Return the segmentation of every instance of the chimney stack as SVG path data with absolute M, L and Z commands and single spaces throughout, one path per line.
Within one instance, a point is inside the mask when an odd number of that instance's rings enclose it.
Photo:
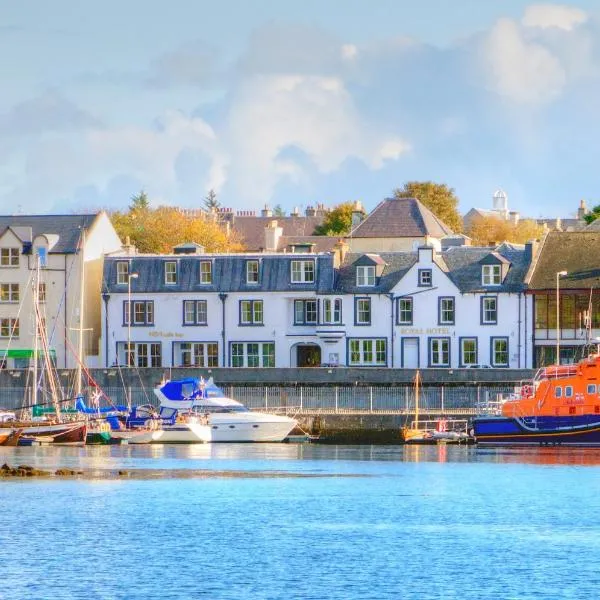
M 283 228 L 279 226 L 277 220 L 271 220 L 267 225 L 264 230 L 265 236 L 265 251 L 277 251 L 280 239 L 283 233 Z
M 262 209 L 261 213 L 261 217 L 272 217 L 273 215 L 272 211 L 268 204 L 265 204 L 264 209 Z
M 364 219 L 366 215 L 366 213 L 363 207 L 361 202 L 357 200 L 354 203 L 352 213 L 352 226 L 351 224 L 352 229 L 356 228 Z

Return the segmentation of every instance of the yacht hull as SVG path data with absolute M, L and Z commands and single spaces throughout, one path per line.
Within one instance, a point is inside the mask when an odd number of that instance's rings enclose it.
M 129 444 L 140 444 L 159 443 L 163 444 L 180 443 L 206 443 L 211 441 L 211 430 L 209 426 L 201 424 L 191 423 L 182 423 L 171 426 L 165 426 L 161 429 L 147 430 L 139 430 L 119 431 L 113 432 L 114 436 Z
M 250 412 L 243 413 L 209 414 L 209 424 L 211 428 L 211 442 L 216 443 L 239 442 L 257 443 L 268 442 L 282 442 L 298 423 L 292 418 Z

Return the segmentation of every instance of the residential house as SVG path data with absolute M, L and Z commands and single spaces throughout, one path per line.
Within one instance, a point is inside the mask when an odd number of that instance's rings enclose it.
M 82 328 L 82 352 L 89 365 L 93 365 L 98 354 L 98 340 L 100 336 L 100 288 L 104 253 L 120 248 L 121 243 L 106 213 L 101 212 L 96 214 L 75 215 L 0 215 L 0 364 L 11 369 L 27 367 L 36 345 L 34 334 L 33 284 L 36 280 L 36 271 L 39 264 L 39 285 L 37 289 L 42 321 L 45 325 L 50 351 L 59 367 L 76 367 L 79 342 L 79 329 Z M 83 323 L 79 319 L 81 303 L 85 307 Z

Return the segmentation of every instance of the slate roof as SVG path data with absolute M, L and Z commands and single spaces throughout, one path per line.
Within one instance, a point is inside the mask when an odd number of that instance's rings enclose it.
M 232 227 L 241 235 L 244 244 L 247 251 L 252 252 L 256 252 L 265 248 L 265 227 L 272 221 L 276 220 L 278 225 L 283 229 L 282 236 L 291 237 L 301 237 L 312 236 L 316 227 L 322 223 L 324 219 L 324 215 L 318 216 L 289 216 L 283 217 L 233 216 L 231 223 Z
M 518 292 L 524 290 L 524 280 L 529 264 L 529 259 L 524 246 L 503 243 L 493 250 L 512 264 L 503 283 L 498 286 L 483 286 L 481 275 L 481 260 L 491 253 L 490 248 L 473 247 L 469 246 L 453 247 L 446 251 L 434 255 L 434 262 L 445 272 L 462 293 L 487 292 Z M 417 252 L 391 252 L 378 254 L 386 263 L 382 276 L 378 278 L 375 287 L 356 287 L 356 264 L 364 254 L 349 253 L 340 267 L 336 289 L 341 293 L 369 294 L 376 293 L 389 293 L 417 262 L 418 256 Z
M 131 291 L 137 293 L 160 293 L 185 292 L 208 293 L 247 292 L 249 294 L 268 291 L 285 292 L 312 291 L 323 294 L 332 289 L 334 281 L 333 256 L 325 254 L 321 255 L 308 254 L 242 254 L 215 255 L 205 254 L 203 255 L 137 255 L 130 257 L 106 257 L 104 264 L 103 291 L 114 293 L 127 291 L 127 285 L 117 285 L 117 262 L 130 262 L 130 273 L 138 273 L 138 278 L 131 280 Z M 298 284 L 290 282 L 292 260 L 313 260 L 317 263 L 315 283 Z M 246 284 L 246 264 L 247 260 L 259 260 L 259 284 Z M 177 284 L 165 285 L 164 280 L 164 264 L 167 260 L 178 262 L 177 277 Z M 201 284 L 199 280 L 199 262 L 208 260 L 213 262 L 211 284 Z
M 539 251 L 537 261 L 529 277 L 529 290 L 556 290 L 556 273 L 565 270 L 569 274 L 560 278 L 560 289 L 579 289 L 600 288 L 600 231 L 587 231 L 575 232 L 549 232 L 543 241 Z
M 352 232 L 351 237 L 356 238 L 385 238 L 422 237 L 428 235 L 439 238 L 453 233 L 452 230 L 419 201 L 414 198 L 388 198 L 381 202 Z
M 317 253 L 327 252 L 331 251 L 340 238 L 339 236 L 285 236 L 281 235 L 277 249 L 280 253 L 291 246 L 312 245 L 312 252 Z
M 73 215 L 0 215 L 0 233 L 4 233 L 7 227 L 11 227 L 24 242 L 30 242 L 40 234 L 49 234 L 58 236 L 58 240 L 49 252 L 53 254 L 69 254 L 76 253 L 79 243 L 81 226 L 89 230 L 98 214 L 75 214 Z

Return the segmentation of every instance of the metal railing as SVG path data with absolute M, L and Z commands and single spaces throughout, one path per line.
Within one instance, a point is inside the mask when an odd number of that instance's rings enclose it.
M 224 386 L 223 390 L 226 395 L 239 401 L 250 409 L 256 410 L 300 414 L 414 414 L 416 410 L 416 399 L 414 386 L 326 386 Z M 514 387 L 504 385 L 486 386 L 474 385 L 461 387 L 449 386 L 427 386 L 419 390 L 418 410 L 423 414 L 477 414 L 478 408 L 489 399 L 495 399 L 498 394 L 512 392 Z M 152 389 L 137 387 L 126 388 L 116 387 L 103 389 L 113 403 L 127 405 L 130 397 L 132 406 L 146 403 L 159 404 Z M 23 388 L 6 388 L 0 388 L 0 408 L 13 409 L 22 407 L 27 396 Z M 109 404 L 104 400 L 103 405 Z

